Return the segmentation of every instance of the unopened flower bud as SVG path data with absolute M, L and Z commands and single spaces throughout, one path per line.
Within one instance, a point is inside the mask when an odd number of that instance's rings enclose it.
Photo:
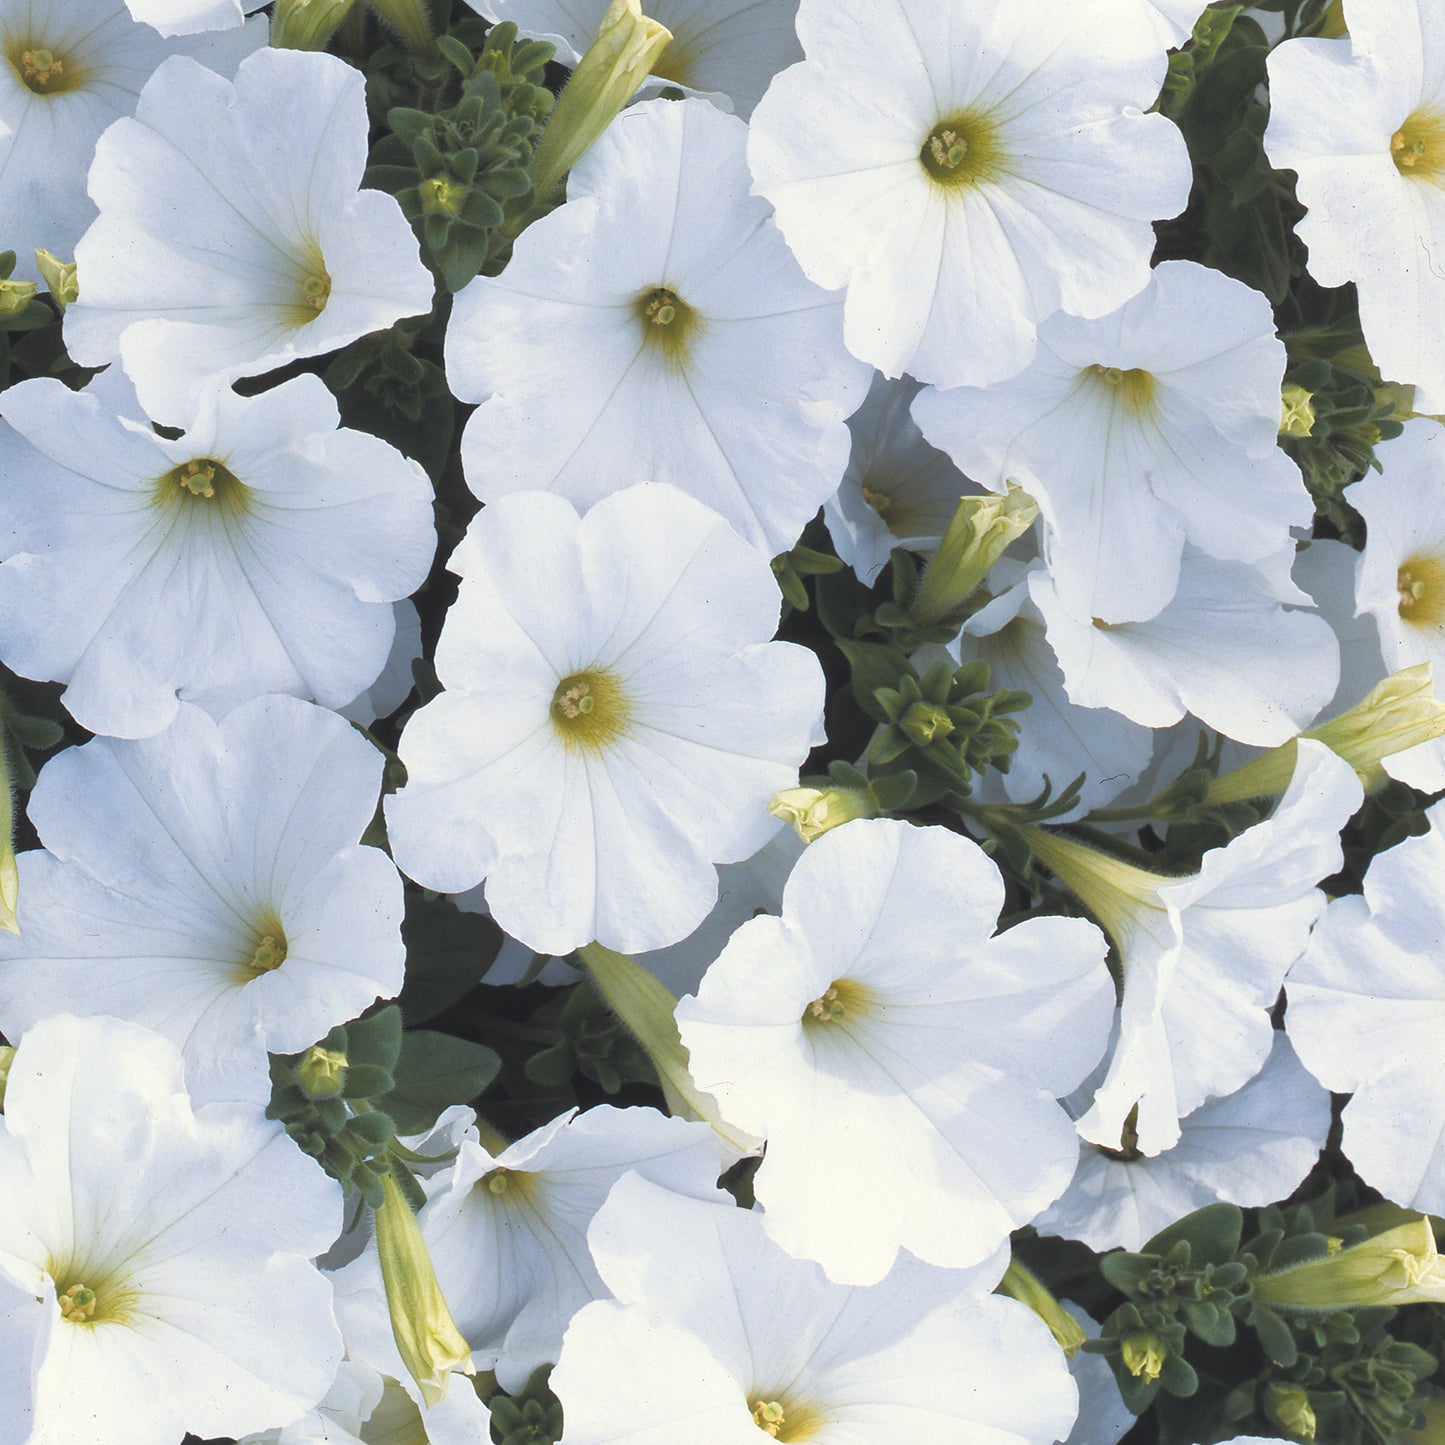
M 421 1229 L 396 1176 L 397 1164 L 381 1178 L 383 1201 L 375 1216 L 375 1238 L 394 1339 L 402 1360 L 420 1390 L 428 1408 L 444 1400 L 453 1370 L 472 1375 L 471 1350 L 457 1327 L 441 1291 Z
M 945 710 L 930 703 L 920 701 L 911 705 L 903 715 L 899 723 L 900 728 L 912 741 L 921 746 L 926 746 L 937 740 L 948 737 L 954 730 L 954 725 Z
M 1088 1337 L 1081 1325 L 1063 1309 L 1055 1297 L 1036 1276 L 1015 1260 L 1011 1260 L 1010 1264 L 996 1290 L 1026 1305 L 1043 1321 L 1066 1356 L 1071 1360 Z
M 639 0 L 611 0 L 595 39 L 578 64 L 558 100 L 533 159 L 531 171 L 536 197 L 543 200 L 602 134 L 634 95 L 673 36 L 664 26 L 642 14 Z
M 425 0 L 370 0 L 373 7 L 413 53 L 419 56 L 436 56 L 438 50 Z
M 1315 1439 L 1317 1426 L 1316 1416 L 1306 1391 L 1296 1386 L 1272 1384 L 1266 1392 L 1264 1403 L 1265 1413 L 1272 1422 L 1291 1435 L 1308 1440 Z
M 1005 495 L 967 496 L 961 499 L 937 549 L 926 568 L 910 613 L 921 623 L 937 623 L 958 611 L 974 592 L 1009 545 L 1031 527 L 1038 514 L 1038 506 L 1021 487 L 1010 481 Z
M 277 0 L 270 28 L 270 42 L 273 47 L 313 51 L 323 50 L 336 30 L 351 11 L 356 0 Z
M 298 1080 L 309 1097 L 315 1100 L 334 1098 L 343 1092 L 348 1072 L 348 1058 L 344 1053 L 325 1049 L 319 1045 L 313 1045 L 305 1052 L 295 1068 Z
M 1445 1265 L 1440 1261 L 1430 1221 L 1422 1216 L 1411 1223 L 1387 1230 L 1348 1248 L 1316 1258 L 1275 1273 L 1257 1276 L 1253 1282 L 1253 1297 L 1275 1309 L 1330 1312 L 1378 1306 L 1392 1307 L 1412 1303 L 1445 1303 Z
M 37 289 L 37 283 L 30 281 L 18 281 L 6 279 L 0 281 L 0 318 L 15 316 L 24 311 L 34 297 Z
M 1282 389 L 1282 413 L 1279 431 L 1281 435 L 1299 438 L 1309 437 L 1316 421 L 1312 404 L 1312 394 L 1300 385 L 1289 385 Z
M 49 251 L 37 248 L 34 252 L 36 266 L 52 298 L 62 311 L 78 298 L 78 287 L 76 265 L 75 261 L 65 262 Z
M 876 818 L 879 811 L 873 798 L 864 790 L 845 788 L 821 789 L 798 787 L 779 791 L 774 794 L 768 805 L 768 811 L 782 821 L 788 823 L 805 843 L 810 843 L 827 831 L 858 818 Z
M 1124 1364 L 1131 1374 L 1149 1384 L 1158 1380 L 1169 1352 L 1164 1341 L 1154 1332 L 1135 1331 L 1124 1336 L 1121 1342 L 1121 1353 Z
M 438 176 L 422 182 L 419 189 L 423 209 L 426 213 L 453 217 L 460 214 L 467 196 L 467 188 L 465 184 L 446 176 Z
M 1302 736 L 1322 742 L 1351 765 L 1367 789 L 1383 781 L 1378 764 L 1385 758 L 1445 734 L 1445 705 L 1434 697 L 1430 663 L 1421 663 L 1388 676 L 1357 704 L 1332 720 L 1307 730 Z M 1287 788 L 1295 767 L 1298 740 L 1292 740 L 1213 780 L 1204 799 L 1212 805 L 1281 793 Z

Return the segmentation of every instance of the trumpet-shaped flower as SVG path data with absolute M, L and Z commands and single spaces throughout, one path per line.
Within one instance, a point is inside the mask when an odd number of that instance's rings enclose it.
M 209 31 L 229 29 L 241 25 L 247 13 L 260 9 L 265 0 L 125 0 L 126 7 L 134 18 L 151 26 L 163 36 L 186 35 Z
M 255 1109 L 213 1103 L 192 1111 L 175 1046 L 149 1031 L 117 1020 L 56 1017 L 39 1022 L 21 1041 L 6 1084 L 0 1153 L 0 1357 L 18 1377 L 0 1395 L 0 1434 L 35 1445 L 172 1445 L 188 1430 L 205 1437 L 236 1435 L 288 1422 L 323 1398 L 336 1372 L 341 1352 L 328 1283 L 310 1262 L 334 1237 L 341 1219 L 340 1188 Z
M 908 409 L 919 385 L 907 379 L 894 381 L 877 374 L 863 405 L 848 421 L 853 443 L 849 463 L 837 493 L 825 503 L 824 516 L 835 548 L 863 582 L 871 585 L 889 562 L 894 547 L 928 553 L 937 547 L 963 495 L 982 491 L 955 467 L 946 455 L 924 440 Z
M 3 246 L 17 252 L 16 278 L 35 278 L 34 250 L 41 247 L 68 259 L 97 210 L 86 194 L 86 175 L 99 137 L 110 123 L 133 112 L 143 86 L 163 60 L 175 53 L 186 53 L 222 74 L 232 74 L 243 58 L 265 44 L 264 21 L 222 36 L 206 35 L 191 41 L 167 42 L 120 0 L 30 0 L 0 7 L 0 213 L 4 218 Z M 239 22 L 239 6 L 229 0 Z
M 1169 261 L 1154 269 L 1144 290 L 1112 314 L 1091 322 L 1060 313 L 1040 326 L 1034 362 L 1021 375 L 993 387 L 924 391 L 912 407 L 924 434 L 981 484 L 1001 492 L 1014 479 L 1038 500 L 1046 521 L 1045 555 L 1059 595 L 1075 610 L 1110 623 L 1154 618 L 1172 599 L 1179 586 L 1180 560 L 1186 544 L 1221 559 L 1255 563 L 1291 547 L 1290 526 L 1308 526 L 1314 508 L 1296 465 L 1276 446 L 1285 355 L 1267 298 L 1242 283 L 1193 262 Z
M 212 389 L 187 433 L 171 441 L 155 432 L 115 374 L 107 373 L 79 394 L 48 378 L 13 386 L 0 403 L 0 471 L 27 480 L 0 493 L 0 656 L 21 675 L 67 682 L 65 705 L 91 731 L 132 738 L 157 733 L 174 718 L 181 698 L 218 713 L 262 692 L 288 692 L 338 707 L 349 703 L 381 673 L 396 632 L 392 604 L 424 581 L 435 544 L 428 480 L 419 466 L 373 435 L 337 428 L 337 405 L 319 378 L 301 376 L 252 399 Z
M 117 121 L 99 140 L 88 188 L 101 214 L 76 247 L 81 296 L 66 310 L 64 334 L 69 353 L 81 364 L 98 367 L 119 359 L 153 419 L 188 426 L 206 387 L 274 370 L 299 358 L 322 354 L 431 307 L 433 286 L 408 223 L 392 196 L 360 188 L 369 134 L 362 76 L 355 68 L 328 54 L 264 49 L 242 63 L 232 84 L 184 58 L 166 60 L 143 89 L 134 117 Z
M 464 580 L 437 647 L 436 666 L 446 692 L 413 715 L 399 744 L 409 783 L 386 802 L 389 837 L 400 868 L 426 887 L 456 893 L 486 878 L 488 904 L 500 927 L 537 951 L 562 955 L 593 939 L 630 953 L 678 942 L 703 921 L 717 897 L 716 862 L 736 862 L 754 853 L 775 829 L 765 805 L 775 791 L 796 782 L 796 769 L 820 735 L 824 680 L 815 657 L 803 647 L 768 641 L 777 625 L 779 597 L 766 559 L 713 512 L 669 486 L 646 484 L 606 497 L 581 518 L 564 499 L 539 492 L 504 498 L 481 511 L 450 563 Z
M 1043 568 L 1029 578 L 1030 597 L 1044 619 L 1048 641 L 1058 659 L 1069 700 L 1083 707 L 1111 708 L 1147 727 L 1162 728 L 1179 721 L 1187 711 L 1232 739 L 1269 747 L 1293 738 L 1334 694 L 1339 674 L 1339 648 L 1329 623 L 1307 611 L 1287 610 L 1278 599 L 1279 589 L 1261 569 L 1185 551 L 1174 599 L 1157 616 L 1143 621 L 1111 624 L 1070 607 Z
M 217 723 L 198 709 L 183 707 L 167 732 L 139 743 L 100 739 L 61 753 L 44 766 L 28 810 L 46 848 L 21 854 L 21 934 L 0 947 L 0 1025 L 10 1037 L 56 1012 L 123 1017 L 159 1030 L 184 1051 L 193 1098 L 267 1100 L 267 1052 L 294 1053 L 402 984 L 401 883 L 385 853 L 356 844 L 374 814 L 383 759 L 376 749 L 337 716 L 293 698 L 271 697 L 246 703 Z
M 654 93 L 661 86 L 675 86 L 703 96 L 747 119 L 775 73 L 803 56 L 794 28 L 797 0 L 644 0 L 645 15 L 665 26 L 672 36 L 644 86 L 643 94 Z M 609 0 L 467 0 L 472 7 L 491 21 L 515 21 L 521 32 L 553 42 L 560 63 L 574 67 L 596 35 Z
M 808 847 L 785 887 L 782 918 L 757 917 L 739 928 L 693 997 L 681 999 L 676 1014 L 695 1084 L 713 1095 L 728 1122 L 768 1139 L 754 1187 L 768 1233 L 793 1256 L 819 1260 L 832 1279 L 869 1285 L 886 1275 L 901 1247 L 934 1265 L 974 1265 L 1064 1190 L 1078 1149 L 1057 1097 L 1072 1090 L 1098 1061 L 1105 1044 L 1113 992 L 1098 931 L 1079 919 L 1036 918 L 991 939 L 1004 896 L 1000 873 L 973 842 L 947 830 L 861 819 L 826 834 Z
M 1164 116 L 1147 113 L 1165 76 L 1165 55 L 1145 17 L 1127 7 L 1084 5 L 1065 10 L 1043 0 L 801 0 L 797 25 L 807 59 L 779 74 L 755 112 L 748 152 L 759 193 L 775 205 L 779 225 L 807 275 L 825 288 L 847 287 L 845 334 L 849 348 L 885 372 L 949 386 L 984 385 L 1018 374 L 1033 357 L 1036 324 L 1057 310 L 1094 318 L 1111 312 L 1148 283 L 1154 219 L 1175 215 L 1186 202 L 1192 175 L 1182 136 Z
M 1273 165 L 1296 171 L 1298 196 L 1309 210 L 1296 229 L 1309 248 L 1309 271 L 1323 286 L 1356 285 L 1362 326 L 1371 356 L 1387 379 L 1417 387 L 1417 411 L 1435 413 L 1445 410 L 1445 331 L 1436 322 L 1445 301 L 1445 278 L 1437 253 L 1445 212 L 1445 13 L 1432 0 L 1349 0 L 1347 38 L 1292 38 L 1269 54 L 1270 120 L 1263 140 Z
M 1100 1252 L 1119 1247 L 1132 1251 L 1190 1212 L 1221 1199 L 1242 1206 L 1261 1206 L 1289 1196 L 1315 1164 L 1331 1125 L 1330 1097 L 1299 1062 L 1282 1033 L 1276 1032 L 1262 1071 L 1233 1094 L 1209 1100 L 1180 1121 L 1180 1138 L 1172 1148 L 1150 1158 L 1133 1147 L 1110 1149 L 1085 1143 L 1077 1171 L 1066 1193 L 1034 1223 L 1040 1233 L 1079 1239 Z M 1092 1096 L 1087 1088 L 1065 1103 L 1085 1111 Z
M 1343 1148 L 1363 1178 L 1397 1204 L 1445 1213 L 1445 1072 L 1438 1040 L 1445 1015 L 1445 966 L 1439 949 L 1445 918 L 1439 881 L 1445 864 L 1445 804 L 1429 809 L 1430 830 L 1377 855 L 1366 874 L 1363 893 L 1332 901 L 1287 982 L 1289 1034 L 1305 1065 L 1330 1089 L 1355 1094 L 1344 1110 Z
M 925 1270 L 909 1260 L 871 1289 L 832 1284 L 814 1264 L 789 1258 L 770 1241 L 758 1214 L 672 1195 L 633 1174 L 617 1183 L 587 1234 L 598 1269 L 615 1299 L 588 1304 L 571 1321 L 551 1384 L 564 1405 L 568 1445 L 753 1445 L 762 1438 L 900 1445 L 921 1441 L 968 1441 L 972 1445 L 1045 1445 L 1068 1434 L 1078 1399 L 1061 1354 L 1044 1325 L 1024 1305 L 978 1292 L 978 1281 L 954 1271 Z
M 870 372 L 842 348 L 840 305 L 804 278 L 773 225 L 765 203 L 749 195 L 744 123 L 700 101 L 655 101 L 627 110 L 571 174 L 567 203 L 526 230 L 503 276 L 477 278 L 457 298 L 446 341 L 448 379 L 458 398 L 482 403 L 467 425 L 461 449 L 469 485 L 486 503 L 519 489 L 543 487 L 584 505 L 640 479 L 672 483 L 708 504 L 769 555 L 789 548 L 822 502 L 837 488 L 848 460 L 849 436 L 844 420 L 865 397 Z
M 587 1227 L 618 1179 L 632 1170 L 668 1192 L 706 1200 L 728 1198 L 716 1191 L 717 1149 L 708 1125 L 666 1117 L 650 1109 L 601 1106 L 579 1115 L 571 1111 L 509 1146 L 495 1136 L 483 1145 L 475 1128 L 463 1135 L 455 1163 L 423 1182 L 428 1198 L 417 1218 L 444 1293 L 478 1368 L 493 1370 L 505 1388 L 516 1390 L 539 1365 L 556 1360 L 567 1323 L 581 1306 L 607 1295 L 587 1247 Z M 337 1307 L 350 1354 L 403 1381 L 388 1325 L 374 1245 L 336 1274 Z M 468 1417 L 473 1401 L 434 1405 L 424 1411 L 427 1423 Z
M 1120 1028 L 1104 1079 L 1077 1127 L 1084 1139 L 1111 1149 L 1123 1148 L 1126 1128 L 1134 1132 L 1133 1149 L 1152 1156 L 1174 1147 L 1181 1135 L 1180 1120 L 1210 1099 L 1239 1089 L 1263 1067 L 1274 1039 L 1270 1016 L 1286 973 L 1302 953 L 1325 901 L 1316 885 L 1342 865 L 1338 832 L 1360 804 L 1362 791 L 1353 769 L 1321 744 L 1302 741 L 1291 785 L 1272 816 L 1204 855 L 1198 873 L 1171 879 L 1039 830 L 1029 830 L 1034 853 L 1084 901 L 1109 932 L 1119 952 L 1124 979 Z

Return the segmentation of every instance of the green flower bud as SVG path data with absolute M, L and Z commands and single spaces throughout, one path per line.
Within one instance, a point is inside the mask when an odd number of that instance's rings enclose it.
M 375 1237 L 394 1339 L 403 1362 L 418 1386 L 428 1408 L 444 1400 L 452 1371 L 473 1375 L 470 1347 L 457 1328 L 440 1288 L 423 1235 L 394 1171 L 402 1166 L 395 1164 L 381 1179 L 383 1201 L 375 1213 Z
M 38 248 L 33 252 L 37 268 L 48 289 L 50 295 L 62 311 L 78 298 L 78 287 L 75 262 L 63 262 L 51 252 Z
M 0 1047 L 0 1112 L 3 1112 L 5 1088 L 10 1070 L 17 1052 L 16 1047 L 4 1045 Z
M 1269 1419 L 1287 1433 L 1311 1441 L 1316 1437 L 1317 1420 L 1307 1392 L 1296 1386 L 1272 1384 L 1265 1394 L 1264 1409 Z
M 1132 1375 L 1148 1384 L 1158 1380 L 1168 1355 L 1167 1345 L 1159 1336 L 1151 1331 L 1147 1332 L 1136 1331 L 1124 1336 L 1121 1342 L 1121 1353 L 1124 1365 Z
M 858 818 L 873 818 L 878 816 L 878 807 L 868 791 L 846 788 L 823 789 L 798 787 L 775 792 L 767 807 L 772 815 L 789 824 L 806 844 L 813 841 L 827 831 Z
M 944 708 L 921 701 L 911 705 L 900 720 L 899 727 L 914 743 L 925 746 L 954 732 L 954 725 Z
M 371 0 L 373 7 L 402 40 L 409 50 L 419 56 L 436 56 L 439 52 L 424 0 Z
M 302 1087 L 310 1099 L 317 1100 L 335 1098 L 343 1092 L 348 1072 L 348 1059 L 345 1053 L 325 1049 L 320 1044 L 309 1047 L 295 1066 L 295 1073 Z
M 1038 505 L 1017 484 L 1009 482 L 1006 496 L 963 496 L 931 561 L 927 566 L 910 614 L 919 622 L 931 625 L 957 612 L 975 591 L 1006 548 L 1032 525 L 1038 514 Z
M 270 28 L 270 42 L 273 47 L 312 51 L 323 51 L 336 30 L 354 7 L 355 0 L 277 0 Z
M 1445 1303 L 1445 1267 L 1438 1255 L 1434 1233 L 1428 1220 L 1422 1216 L 1408 1224 L 1389 1229 L 1355 1245 L 1252 1280 L 1254 1298 L 1276 1310 L 1333 1312 L 1378 1306 L 1391 1307 L 1412 1303 Z
M 562 92 L 533 159 L 531 171 L 536 197 L 542 201 L 603 133 L 635 93 L 673 36 L 665 27 L 641 14 L 640 0 L 612 0 L 599 27 L 597 38 L 580 60 L 570 80 Z
M 37 289 L 36 282 L 5 279 L 0 281 L 0 319 L 18 315 L 24 311 L 34 297 Z
M 1027 1305 L 1046 1325 L 1066 1357 L 1072 1359 L 1088 1336 L 1077 1321 L 1065 1311 L 1054 1296 L 1037 1277 L 1014 1259 L 1010 1264 L 996 1291 Z
M 1290 385 L 1283 388 L 1282 397 L 1282 413 L 1279 431 L 1282 435 L 1303 438 L 1311 435 L 1316 419 L 1312 404 L 1312 394 L 1302 386 Z

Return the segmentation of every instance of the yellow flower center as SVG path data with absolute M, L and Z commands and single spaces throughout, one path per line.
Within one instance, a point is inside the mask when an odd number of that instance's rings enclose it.
M 689 83 L 689 77 L 696 62 L 693 45 L 686 44 L 675 34 L 673 39 L 667 44 L 651 68 L 651 74 L 661 79 L 684 85 Z
M 599 751 L 626 735 L 632 720 L 632 705 L 619 681 L 610 673 L 599 670 L 587 670 L 564 678 L 557 685 L 550 709 L 551 721 L 567 747 Z
M 890 495 L 872 490 L 866 484 L 861 487 L 863 498 L 873 510 L 881 516 L 885 515 L 892 505 L 892 499 Z
M 824 1026 L 856 1021 L 867 1016 L 872 1004 L 872 993 L 859 983 L 845 978 L 833 981 L 825 991 L 806 1006 L 802 1018 L 805 1027 Z
M 1399 614 L 1402 620 L 1414 626 L 1436 628 L 1445 623 L 1445 560 L 1437 556 L 1419 555 L 1405 559 L 1397 571 L 1397 586 L 1399 598 Z
M 240 984 L 248 983 L 280 968 L 288 957 L 288 943 L 286 933 L 275 911 L 269 908 L 262 911 L 253 921 L 251 935 L 241 947 L 241 956 L 236 960 L 235 981 Z
M 1136 414 L 1153 411 L 1157 381 L 1150 372 L 1137 368 L 1126 369 L 1097 364 L 1088 369 L 1086 374 L 1103 387 L 1128 411 Z
M 785 1423 L 785 1413 L 781 1404 L 775 1401 L 759 1401 L 754 1404 L 752 1411 L 753 1422 L 768 1436 L 774 1438 L 778 1437 Z
M 58 1292 L 58 1298 L 62 1319 L 77 1323 L 90 1323 L 96 1314 L 97 1296 L 93 1290 L 82 1284 L 75 1284 L 62 1292 Z
M 823 1414 L 809 1404 L 786 1397 L 776 1399 L 762 1392 L 751 1402 L 751 1420 L 767 1437 L 792 1445 L 808 1440 L 817 1434 L 825 1422 Z
M 919 151 L 919 161 L 928 178 L 937 185 L 946 189 L 978 184 L 995 178 L 1002 170 L 1003 154 L 998 126 L 988 115 L 975 112 L 960 112 L 940 119 L 924 138 Z
M 1391 157 L 1401 175 L 1412 178 L 1439 181 L 1445 171 L 1445 114 L 1430 108 L 1414 111 L 1393 135 L 1390 142 Z
M 670 288 L 659 286 L 644 292 L 637 298 L 636 309 L 642 328 L 644 345 L 661 353 L 670 366 L 680 368 L 687 360 L 691 346 L 700 328 L 701 320 L 696 311 Z
M 212 457 L 195 457 L 173 468 L 156 479 L 153 495 L 153 504 L 167 508 L 200 504 L 220 509 L 227 513 L 244 512 L 249 506 L 248 489 L 222 462 Z
M 483 1188 L 496 1199 L 515 1204 L 522 1203 L 534 1197 L 537 1191 L 537 1176 L 529 1171 L 513 1170 L 499 1167 L 483 1175 L 477 1184 L 476 1188 Z
M 84 83 L 87 73 L 85 69 L 42 44 L 34 43 L 28 39 L 18 38 L 7 42 L 4 47 L 6 59 L 19 80 L 32 92 L 38 95 L 49 96 L 76 90 Z
M 423 208 L 427 213 L 453 217 L 459 215 L 467 196 L 467 186 L 444 175 L 425 180 L 419 188 Z

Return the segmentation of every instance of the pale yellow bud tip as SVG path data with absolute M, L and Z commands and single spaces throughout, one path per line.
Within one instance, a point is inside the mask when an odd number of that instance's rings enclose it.
M 789 824 L 805 843 L 810 843 L 826 832 L 854 819 L 877 817 L 877 809 L 869 795 L 861 790 L 841 788 L 822 790 L 804 786 L 776 792 L 767 806 L 772 815 Z

